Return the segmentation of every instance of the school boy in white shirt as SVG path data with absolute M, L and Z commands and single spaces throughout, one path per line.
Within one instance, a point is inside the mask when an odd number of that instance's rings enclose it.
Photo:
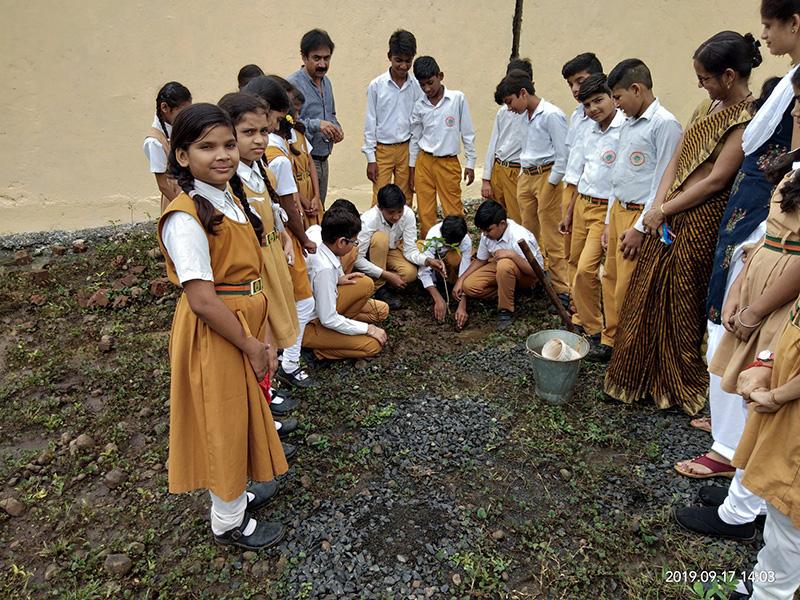
M 601 284 L 599 276 L 599 268 L 603 258 L 602 236 L 604 232 L 608 201 L 611 194 L 611 173 L 618 156 L 619 134 L 625 115 L 616 109 L 604 74 L 593 74 L 581 84 L 578 96 L 594 126 L 584 133 L 582 143 L 571 152 L 570 161 L 575 157 L 576 169 L 580 174 L 577 187 L 560 228 L 563 233 L 571 232 L 570 264 L 575 273 L 572 289 L 572 299 L 576 309 L 573 319 L 574 324 L 583 328 L 593 345 L 599 345 L 603 323 L 603 315 L 601 307 Z
M 466 99 L 462 92 L 445 88 L 443 84 L 444 74 L 431 56 L 421 56 L 414 61 L 414 75 L 426 96 L 415 103 L 411 119 L 411 138 L 409 152 L 410 177 L 412 184 L 412 191 L 416 190 L 421 233 L 423 237 L 437 220 L 437 197 L 442 206 L 443 216 L 463 215 L 460 184 L 462 175 L 458 154 L 463 141 L 466 162 L 463 177 L 469 186 L 474 180 L 474 169 L 476 161 L 475 134 Z
M 423 256 L 436 260 L 441 260 L 444 264 L 446 275 L 443 282 L 440 272 L 430 266 L 421 267 L 418 271 L 418 278 L 434 302 L 433 311 L 436 320 L 442 322 L 447 312 L 447 304 L 441 293 L 437 284 L 445 285 L 455 283 L 459 277 L 463 275 L 469 267 L 472 259 L 473 246 L 464 217 L 451 215 L 433 226 L 428 232 L 425 240 L 419 242 Z M 454 315 L 457 328 L 461 330 L 468 320 L 466 295 L 458 301 L 458 307 Z
M 332 204 L 324 214 L 321 226 L 315 225 L 307 230 L 308 237 L 317 243 L 318 252 L 307 257 L 307 266 L 315 302 L 315 309 L 312 319 L 305 328 L 302 345 L 314 350 L 316 358 L 334 360 L 348 358 L 368 358 L 378 354 L 387 341 L 387 333 L 376 325 L 388 317 L 389 309 L 386 303 L 371 299 L 374 288 L 372 280 L 360 273 L 344 274 L 340 258 L 350 253 L 353 246 L 358 244 L 357 235 L 362 225 L 355 205 L 346 200 L 339 199 Z
M 407 204 L 411 207 L 413 195 L 409 183 L 409 150 L 411 113 L 416 102 L 425 97 L 415 77 L 409 74 L 416 51 L 416 39 L 412 33 L 404 30 L 397 30 L 390 36 L 388 56 L 390 68 L 370 82 L 367 91 L 367 102 L 362 151 L 367 158 L 367 177 L 373 184 L 372 206 L 376 204 L 378 191 L 388 183 L 395 183 L 404 191 Z
M 502 205 L 511 219 L 521 223 L 521 216 L 517 199 L 517 185 L 520 168 L 519 158 L 527 131 L 526 122 L 524 115 L 511 112 L 500 97 L 495 94 L 495 102 L 501 106 L 496 114 L 485 158 L 481 193 L 482 199 L 494 199 Z M 532 67 L 529 59 L 513 59 L 507 66 L 506 73 L 516 70 L 521 70 L 532 76 Z
M 416 219 L 413 210 L 406 205 L 403 191 L 396 184 L 388 184 L 378 192 L 378 204 L 361 215 L 361 230 L 358 235 L 358 254 L 353 268 L 376 280 L 377 291 L 374 298 L 387 302 L 391 309 L 399 308 L 401 304 L 390 288 L 403 289 L 417 278 L 417 267 L 429 266 L 443 272 L 444 267 L 441 261 L 424 256 L 418 249 Z
M 536 95 L 532 79 L 523 71 L 512 71 L 499 84 L 496 92 L 511 111 L 525 115 L 528 121 L 526 139 L 520 156 L 521 172 L 518 181 L 517 197 L 522 215 L 522 225 L 541 240 L 542 252 L 554 288 L 566 308 L 569 304 L 568 270 L 563 241 L 558 229 L 562 214 L 560 184 L 564 174 L 567 156 L 565 142 L 567 130 L 566 116 L 559 108 Z
M 626 114 L 627 118 L 620 130 L 618 158 L 611 175 L 612 189 L 606 220 L 606 254 L 605 271 L 602 284 L 605 324 L 600 347 L 593 348 L 587 358 L 596 361 L 607 361 L 610 357 L 618 322 L 618 316 L 634 270 L 638 253 L 644 238 L 641 216 L 651 207 L 663 175 L 681 140 L 682 128 L 675 116 L 662 106 L 652 91 L 652 76 L 647 66 L 640 59 L 627 59 L 615 66 L 607 78 L 616 105 Z
M 487 200 L 480 205 L 475 216 L 475 224 L 482 232 L 475 260 L 458 280 L 454 287 L 453 294 L 459 301 L 463 295 L 482 299 L 498 297 L 498 330 L 505 330 L 514 322 L 514 295 L 517 288 L 531 288 L 536 281 L 535 273 L 522 252 L 518 244 L 519 240 L 525 240 L 538 263 L 542 265 L 543 261 L 537 240 L 532 232 L 508 218 L 505 211 L 500 204 L 492 200 Z

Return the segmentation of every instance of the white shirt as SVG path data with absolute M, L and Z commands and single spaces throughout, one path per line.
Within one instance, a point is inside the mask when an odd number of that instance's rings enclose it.
M 150 172 L 159 174 L 167 172 L 167 156 L 166 151 L 160 141 L 153 137 L 149 136 L 145 138 L 143 145 L 143 151 L 149 162 Z M 153 122 L 152 127 L 163 132 L 161 125 L 156 115 Z M 168 140 L 171 136 L 172 128 L 170 124 L 165 122 L 166 134 L 165 136 Z
M 612 194 L 611 173 L 618 158 L 620 130 L 626 118 L 621 110 L 616 110 L 613 119 L 605 131 L 600 130 L 599 123 L 592 121 L 593 125 L 585 135 L 583 143 L 575 149 L 580 151 L 581 155 L 577 160 L 581 163 L 580 178 L 577 187 L 579 193 L 595 198 L 608 199 Z
M 441 231 L 442 223 L 440 222 L 430 228 L 426 236 L 426 244 L 428 247 L 422 251 L 423 256 L 427 258 L 435 259 L 444 257 L 452 248 L 439 242 L 427 242 L 430 240 L 442 239 Z M 458 273 L 459 278 L 465 272 L 471 263 L 473 248 L 472 240 L 467 233 L 459 244 L 458 250 L 461 258 Z M 418 278 L 421 282 L 424 288 L 428 288 L 434 285 L 432 268 L 423 265 L 418 271 Z
M 507 219 L 507 225 L 506 230 L 499 240 L 493 240 L 488 238 L 485 234 L 481 234 L 480 240 L 476 256 L 477 259 L 485 261 L 494 255 L 497 250 L 512 250 L 524 258 L 524 254 L 518 244 L 518 240 L 525 240 L 530 248 L 540 266 L 543 266 L 543 260 L 538 243 L 533 233 L 511 219 Z
M 181 284 L 191 280 L 214 281 L 207 235 L 200 223 L 191 215 L 183 211 L 170 213 L 166 218 L 161 230 L 161 237 L 168 254 L 174 265 L 177 276 Z M 194 180 L 194 189 L 226 217 L 239 223 L 247 223 L 247 217 L 236 203 L 232 195 L 228 190 L 224 191 L 198 180 Z
M 414 167 L 420 149 L 434 156 L 443 157 L 459 154 L 461 142 L 463 142 L 467 168 L 473 169 L 476 163 L 475 134 L 466 99 L 462 92 L 445 88 L 443 97 L 434 107 L 425 95 L 414 105 L 411 117 L 411 139 L 409 149 L 409 166 Z
M 396 84 L 387 70 L 369 83 L 367 90 L 367 103 L 364 127 L 364 143 L 362 150 L 369 162 L 376 162 L 375 152 L 377 144 L 395 144 L 407 141 L 411 138 L 410 124 L 412 111 L 415 103 L 425 96 L 416 80 L 410 73 L 401 88 Z
M 269 161 L 268 166 L 274 173 L 276 177 L 276 182 L 275 191 L 280 196 L 286 196 L 297 192 L 298 191 L 294 177 L 292 165 L 288 157 L 290 153 L 286 140 L 282 137 L 274 133 L 269 134 L 268 146 L 276 147 L 282 150 L 286 156 L 280 155 Z
M 497 112 L 494 122 L 484 164 L 483 180 L 490 180 L 495 158 L 505 162 L 519 162 L 519 158 L 526 135 L 526 120 L 524 114 L 518 114 L 509 110 L 504 104 Z
M 564 179 L 566 183 L 577 186 L 581 174 L 582 162 L 582 154 L 583 150 L 580 147 L 588 131 L 591 129 L 595 122 L 590 118 L 585 115 L 583 105 L 579 104 L 571 115 L 570 122 L 565 142 L 568 156 L 565 170 Z
M 309 137 L 305 136 L 306 153 L 310 155 L 314 147 L 310 144 Z M 291 137 L 289 141 L 290 144 L 295 144 L 298 138 L 296 130 L 292 129 L 290 133 L 291 133 Z M 282 139 L 280 136 L 276 136 Z
M 549 164 L 553 164 L 548 180 L 553 185 L 559 184 L 565 172 L 567 157 L 567 150 L 565 145 L 567 130 L 566 116 L 559 108 L 541 98 L 539 103 L 532 115 L 525 113 L 528 123 L 525 142 L 520 157 L 522 167 L 542 166 Z
M 314 313 L 311 318 L 318 317 L 322 326 L 346 335 L 358 335 L 367 334 L 368 324 L 344 316 L 337 312 L 336 306 L 338 295 L 338 278 L 344 275 L 340 259 L 323 243 L 321 235 L 321 226 L 313 225 L 306 232 L 307 236 L 317 244 L 317 252 L 306 257 L 306 264 L 311 285 L 315 304 Z
M 676 118 L 656 99 L 639 118 L 627 118 L 620 131 L 619 158 L 611 174 L 612 194 L 609 204 L 609 211 L 614 201 L 619 200 L 627 203 L 644 204 L 642 215 L 651 208 L 663 175 L 679 144 L 682 134 L 682 127 Z M 641 217 L 635 227 L 642 231 Z
M 240 161 L 237 168 L 237 174 L 243 182 L 246 185 L 253 191 L 259 194 L 263 194 L 266 190 L 266 184 L 257 166 L 251 167 L 241 161 Z
M 424 266 L 427 257 L 420 253 L 417 247 L 417 231 L 415 214 L 408 206 L 404 207 L 403 215 L 397 223 L 390 225 L 384 218 L 378 206 L 374 206 L 361 215 L 362 228 L 358 236 L 359 243 L 358 250 L 358 255 L 354 265 L 355 269 L 374 278 L 379 278 L 382 273 L 382 269 L 367 259 L 371 239 L 374 233 L 381 231 L 387 233 L 389 240 L 389 249 L 397 249 L 401 243 L 404 257 L 410 262 L 418 266 Z

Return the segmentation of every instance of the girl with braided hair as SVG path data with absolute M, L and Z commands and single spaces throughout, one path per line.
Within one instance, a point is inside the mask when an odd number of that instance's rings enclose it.
M 211 526 L 215 541 L 254 550 L 276 544 L 286 532 L 282 524 L 254 518 L 251 513 L 263 506 L 276 489 L 275 477 L 289 470 L 273 418 L 258 383 L 276 369 L 276 356 L 270 342 L 267 298 L 263 290 L 264 261 L 259 242 L 264 227 L 249 205 L 234 198 L 228 185 L 237 168 L 239 156 L 233 123 L 227 113 L 215 105 L 202 103 L 185 108 L 174 120 L 168 166 L 181 191 L 160 218 L 158 233 L 170 280 L 184 289 L 175 310 L 170 340 L 171 387 L 170 395 L 169 492 L 182 493 L 205 487 L 211 496 Z M 263 482 L 247 487 L 248 479 Z
M 174 181 L 167 176 L 167 159 L 170 149 L 170 139 L 172 128 L 172 123 L 180 111 L 191 104 L 192 98 L 190 91 L 180 83 L 172 81 L 165 84 L 159 91 L 156 98 L 156 108 L 154 120 L 150 130 L 144 141 L 143 150 L 148 160 L 150 170 L 155 176 L 158 187 L 161 194 L 161 213 L 165 210 L 170 201 L 178 195 L 180 190 Z

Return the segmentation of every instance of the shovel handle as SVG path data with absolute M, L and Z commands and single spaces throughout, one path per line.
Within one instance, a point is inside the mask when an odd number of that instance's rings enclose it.
M 568 331 L 573 333 L 576 331 L 569 314 L 565 309 L 542 268 L 539 264 L 525 240 L 519 240 L 518 244 L 528 262 L 531 266 L 536 276 L 544 288 L 550 302 L 556 309 L 564 325 Z

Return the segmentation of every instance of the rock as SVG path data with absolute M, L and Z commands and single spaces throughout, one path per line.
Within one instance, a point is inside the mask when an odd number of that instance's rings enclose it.
M 383 447 L 379 444 L 374 444 L 371 449 L 371 453 L 377 456 L 381 456 L 383 453 Z
M 254 562 L 257 558 L 258 556 L 256 552 L 250 551 L 246 551 L 242 554 L 242 558 L 250 562 Z
M 72 244 L 72 248 L 73 252 L 77 254 L 86 252 L 88 248 L 86 240 L 82 239 L 75 239 Z
M 125 257 L 121 255 L 116 255 L 112 262 L 112 266 L 116 269 L 118 269 L 122 267 L 127 261 Z
M 125 295 L 118 295 L 114 300 L 113 304 L 113 308 L 123 308 L 127 307 L 130 298 Z
M 14 256 L 13 261 L 15 265 L 20 266 L 28 265 L 32 263 L 32 258 L 28 250 L 22 249 L 14 252 Z
M 416 579 L 412 581 L 412 583 L 411 587 L 414 589 L 418 589 L 422 586 L 423 582 L 421 580 L 417 579 Z
M 50 563 L 46 568 L 44 572 L 44 580 L 48 582 L 52 580 L 58 573 L 58 566 L 54 563 Z
M 226 562 L 225 558 L 221 556 L 217 556 L 212 562 L 213 569 L 220 570 L 225 566 L 225 562 Z
M 300 484 L 303 488 L 307 490 L 311 488 L 312 484 L 312 480 L 309 476 L 305 474 L 301 476 L 299 480 Z
M 331 550 L 332 546 L 330 542 L 327 540 L 323 540 L 321 543 L 321 549 L 326 552 Z
M 114 489 L 116 488 L 127 480 L 127 474 L 119 468 L 116 468 L 109 471 L 105 474 L 104 481 L 106 485 L 109 489 Z
M 34 284 L 39 286 L 43 286 L 49 284 L 52 278 L 50 272 L 46 269 L 40 268 L 38 269 L 32 269 L 28 274 L 30 281 Z
M 134 266 L 130 268 L 130 272 L 134 275 L 141 275 L 146 269 L 146 267 L 142 265 L 137 265 L 139 266 Z
M 141 287 L 135 286 L 130 289 L 130 296 L 133 298 L 137 298 L 141 296 L 144 292 L 144 291 Z
M 322 435 L 315 433 L 311 433 L 313 434 L 308 435 L 306 439 L 307 444 L 312 446 L 316 445 L 320 443 L 322 439 Z
M 70 433 L 69 432 L 65 432 L 61 434 L 59 441 L 60 445 L 68 445 L 72 439 L 72 437 Z
M 0 500 L 0 509 L 4 510 L 8 514 L 12 517 L 19 517 L 25 512 L 25 508 L 24 504 L 15 498 L 10 497 Z
M 155 259 L 159 259 L 163 257 L 163 255 L 160 248 L 158 246 L 147 251 L 147 257 Z
M 158 298 L 165 296 L 169 292 L 170 288 L 170 283 L 168 278 L 162 277 L 150 281 L 149 286 L 150 294 Z
M 559 472 L 563 480 L 566 481 L 570 480 L 572 476 L 572 474 L 569 470 L 565 468 L 561 468 Z
M 144 553 L 146 549 L 145 544 L 141 542 L 136 541 L 129 544 L 128 549 L 128 553 L 135 555 L 140 555 Z
M 355 365 L 354 365 L 356 369 L 362 370 L 367 368 L 368 364 L 366 360 L 361 359 L 356 361 Z
M 133 565 L 131 560 L 126 554 L 110 554 L 105 557 L 104 568 L 109 572 L 115 575 L 124 576 L 128 574 L 131 570 Z
M 87 434 L 80 434 L 74 441 L 76 447 L 81 450 L 87 450 L 92 448 L 95 446 L 95 442 L 93 438 Z
M 461 575 L 457 573 L 454 573 L 451 578 L 454 585 L 459 586 L 461 585 L 462 581 Z
M 98 345 L 98 350 L 104 353 L 110 352 L 114 344 L 114 340 L 113 336 L 109 335 L 103 335 Z
M 116 453 L 118 449 L 117 445 L 111 442 L 108 442 L 104 447 L 103 451 L 105 454 L 109 454 Z
M 51 251 L 53 255 L 60 256 L 64 255 L 67 251 L 66 247 L 62 245 L 57 244 L 52 246 L 51 247 Z
M 43 295 L 39 294 L 32 294 L 29 299 L 31 303 L 32 304 L 36 306 L 41 306 L 45 304 L 47 300 L 46 299 Z
M 96 307 L 106 307 L 110 304 L 110 300 L 108 296 L 108 289 L 104 288 L 100 288 L 90 296 L 87 303 L 87 307 L 91 308 Z
M 491 536 L 494 540 L 499 541 L 503 540 L 505 536 L 505 532 L 501 529 L 499 529 L 492 532 Z
M 51 449 L 47 448 L 41 452 L 39 456 L 36 461 L 40 465 L 46 465 L 53 461 L 55 457 L 55 453 Z

